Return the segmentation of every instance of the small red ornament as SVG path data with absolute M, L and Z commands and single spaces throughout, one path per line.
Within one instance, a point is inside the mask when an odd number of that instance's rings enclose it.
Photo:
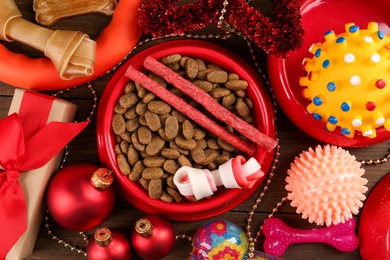
M 139 219 L 135 224 L 133 229 L 131 231 L 131 243 L 134 250 L 139 256 L 146 260 L 150 260 L 159 259 L 167 255 L 172 249 L 174 245 L 175 241 L 175 232 L 172 224 L 164 218 L 160 216 L 156 215 L 148 215 L 143 218 Z
M 109 215 L 114 207 L 115 199 L 115 193 L 114 189 L 111 185 L 113 181 L 113 175 L 107 169 L 99 168 L 93 164 L 83 163 L 76 163 L 63 168 L 54 175 L 48 186 L 46 199 L 49 211 L 53 218 L 58 224 L 67 229 L 79 231 L 84 231 L 92 229 L 102 223 Z
M 117 230 L 111 230 L 105 227 L 103 227 L 96 230 L 94 236 L 89 242 L 86 249 L 87 257 L 90 260 L 106 260 L 111 259 L 124 260 L 128 260 L 132 258 L 130 243 L 123 233 Z

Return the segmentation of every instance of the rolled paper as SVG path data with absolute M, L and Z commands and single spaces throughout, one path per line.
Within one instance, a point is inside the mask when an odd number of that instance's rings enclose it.
M 358 246 L 358 239 L 354 231 L 356 224 L 353 218 L 343 223 L 335 225 L 330 225 L 329 227 L 303 230 L 290 227 L 281 220 L 275 217 L 265 220 L 262 230 L 266 238 L 264 242 L 264 249 L 266 253 L 280 257 L 291 244 L 304 243 L 325 243 L 330 245 L 343 252 L 349 252 L 355 250 Z
M 96 43 L 85 34 L 78 31 L 58 30 L 54 31 L 40 26 L 30 22 L 22 18 L 13 0 L 4 0 L 0 2 L 0 38 L 9 41 L 17 41 L 23 43 L 43 52 L 53 63 L 59 73 L 61 78 L 65 80 L 70 80 L 76 78 L 93 75 L 94 67 L 96 56 Z
M 223 186 L 226 188 L 251 188 L 258 179 L 264 176 L 260 165 L 255 158 L 251 158 L 247 161 L 243 156 L 238 156 L 222 164 L 217 168 L 219 169 L 210 172 L 208 169 L 199 169 L 187 166 L 184 166 L 178 169 L 174 176 L 174 182 L 181 194 L 188 198 L 194 197 L 198 200 L 211 196 L 217 190 L 217 186 Z
M 0 170 L 0 231 L 2 235 L 0 239 L 0 259 L 22 259 L 26 257 L 32 252 L 44 213 L 44 200 L 45 188 L 53 172 L 57 170 L 62 158 L 62 148 L 89 123 L 65 123 L 73 120 L 76 110 L 76 105 L 60 99 L 30 91 L 24 91 L 20 89 L 16 89 L 9 111 L 10 115 L 1 121 L 0 141 L 2 149 L 0 149 L 0 166 L 6 171 Z M 18 191 L 16 198 L 11 196 L 10 188 Z M 11 206 L 4 204 L 8 201 Z
M 224 122 L 235 129 L 247 138 L 256 144 L 264 148 L 269 151 L 276 147 L 277 141 L 266 135 L 231 112 L 221 105 L 216 101 L 207 93 L 163 64 L 153 58 L 148 56 L 143 63 L 144 67 L 165 80 L 177 88 L 200 104 L 218 119 Z

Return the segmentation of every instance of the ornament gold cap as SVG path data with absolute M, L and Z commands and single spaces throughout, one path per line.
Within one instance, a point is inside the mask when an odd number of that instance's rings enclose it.
M 95 187 L 99 189 L 103 189 L 103 190 L 108 188 L 112 185 L 114 177 L 113 179 L 113 176 L 112 171 L 109 170 L 105 168 L 99 168 L 92 174 L 91 181 L 94 186 Z
M 95 241 L 99 246 L 104 247 L 108 247 L 112 241 L 112 235 L 111 231 L 107 228 L 106 227 L 102 227 L 96 230 L 94 235 Z
M 152 235 L 153 230 L 153 226 L 151 222 L 148 219 L 144 218 L 140 218 L 135 224 L 135 231 L 139 234 L 144 237 L 148 237 L 151 235 Z

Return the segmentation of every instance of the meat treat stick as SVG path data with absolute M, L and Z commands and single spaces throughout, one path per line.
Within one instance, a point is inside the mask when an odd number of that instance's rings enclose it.
M 265 148 L 267 151 L 271 151 L 276 145 L 277 141 L 262 133 L 252 126 L 232 113 L 216 101 L 208 94 L 164 65 L 153 58 L 149 56 L 145 60 L 143 64 L 145 68 L 164 79 L 171 84 L 196 101 L 201 104 L 211 113 L 217 118 L 234 128 L 244 136 L 253 142 Z
M 148 90 L 153 93 L 190 118 L 201 126 L 225 141 L 233 145 L 233 146 L 249 155 L 253 155 L 256 149 L 253 145 L 245 141 L 239 137 L 231 133 L 197 110 L 179 97 L 175 95 L 165 88 L 142 73 L 135 69 L 130 65 L 126 72 L 126 76 L 141 85 Z

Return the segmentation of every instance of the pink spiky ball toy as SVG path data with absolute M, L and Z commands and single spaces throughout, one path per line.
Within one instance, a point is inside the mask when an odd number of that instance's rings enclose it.
M 302 213 L 302 218 L 307 219 L 311 223 L 315 222 L 318 225 L 328 225 L 342 223 L 352 218 L 352 214 L 357 214 L 365 199 L 366 198 L 364 194 L 367 190 L 367 179 L 363 178 L 364 169 L 360 168 L 361 164 L 357 162 L 355 156 L 351 155 L 348 151 L 336 146 L 328 145 L 323 146 L 318 145 L 314 150 L 311 148 L 297 156 L 287 172 L 286 183 L 287 181 L 286 189 L 289 193 L 287 198 L 291 201 L 291 206 L 296 207 L 297 213 Z

